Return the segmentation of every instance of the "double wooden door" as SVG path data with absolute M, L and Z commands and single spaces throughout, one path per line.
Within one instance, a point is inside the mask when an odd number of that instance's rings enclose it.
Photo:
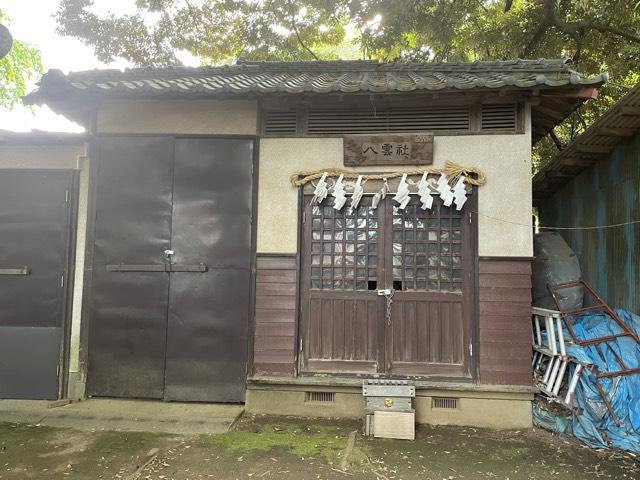
M 310 197 L 305 197 L 305 213 L 303 219 L 301 310 L 302 353 L 300 357 L 300 371 L 305 372 L 375 373 L 393 375 L 464 377 L 470 376 L 470 340 L 473 267 L 475 256 L 469 201 L 462 211 L 446 206 L 436 197 L 432 210 L 421 210 L 418 198 L 413 198 L 403 211 L 388 197 L 374 209 L 366 197 L 357 209 L 334 210 L 330 198 L 321 205 L 313 205 Z

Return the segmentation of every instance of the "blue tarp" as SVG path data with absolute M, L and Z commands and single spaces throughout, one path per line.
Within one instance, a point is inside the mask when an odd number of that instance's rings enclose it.
M 599 448 L 611 446 L 629 451 L 640 452 L 640 374 L 615 377 L 611 379 L 605 378 L 598 380 L 610 402 L 621 425 L 616 427 L 603 400 L 595 386 L 595 372 L 616 371 L 620 369 L 610 348 L 602 344 L 584 347 L 567 345 L 567 354 L 583 364 L 598 367 L 594 369 L 584 369 L 576 389 L 573 406 L 580 409 L 573 419 L 573 434 L 587 445 Z M 595 313 L 581 315 L 572 326 L 578 338 L 584 340 L 622 332 L 620 328 L 611 317 L 603 313 Z M 640 349 L 633 339 L 626 336 L 608 344 L 624 362 L 628 368 L 640 368 Z M 640 336 L 640 317 L 624 310 L 615 310 L 621 320 Z M 577 365 L 571 364 L 574 369 Z

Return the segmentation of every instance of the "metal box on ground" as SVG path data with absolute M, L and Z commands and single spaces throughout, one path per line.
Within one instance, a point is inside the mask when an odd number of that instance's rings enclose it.
M 404 380 L 393 380 L 369 379 L 363 381 L 363 395 L 365 399 L 365 435 L 383 438 L 415 439 L 415 414 L 413 407 L 412 400 L 415 396 L 415 387 L 411 382 Z
M 415 412 L 385 411 L 375 411 L 373 415 L 374 427 L 374 437 L 379 438 L 402 439 L 415 440 Z

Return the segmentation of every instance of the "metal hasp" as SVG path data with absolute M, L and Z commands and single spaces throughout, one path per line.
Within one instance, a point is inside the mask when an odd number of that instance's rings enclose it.
M 599 373 L 595 374 L 595 385 L 612 417 L 615 424 L 619 427 L 620 423 L 604 391 L 598 381 L 602 378 L 609 378 L 640 373 L 640 368 L 629 368 L 611 346 L 609 342 L 614 341 L 621 337 L 629 337 L 640 347 L 640 339 L 619 317 L 601 297 L 583 280 L 579 280 L 553 285 L 547 287 L 575 344 L 582 346 L 590 346 L 601 344 L 610 350 L 620 367 L 620 370 Z M 580 340 L 576 335 L 573 329 L 571 320 L 586 312 L 600 312 L 605 313 L 612 318 L 622 331 L 620 333 L 584 340 Z M 594 305 L 572 310 L 562 310 L 558 290 L 581 287 L 590 295 Z M 601 352 L 596 348 L 594 349 L 606 364 L 606 362 Z
M 203 273 L 208 271 L 208 266 L 203 263 L 195 265 L 160 264 L 143 265 L 115 264 L 106 265 L 106 270 L 109 272 L 182 272 Z

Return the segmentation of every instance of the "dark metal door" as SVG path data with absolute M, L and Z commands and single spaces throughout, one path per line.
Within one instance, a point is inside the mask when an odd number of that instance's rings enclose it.
M 95 147 L 97 165 L 95 235 L 91 292 L 87 390 L 89 395 L 123 397 L 162 398 L 164 390 L 165 353 L 169 274 L 165 269 L 165 251 L 170 249 L 172 209 L 173 152 L 174 144 L 173 138 L 159 137 L 107 137 L 96 140 Z
M 172 400 L 235 402 L 244 402 L 247 354 L 247 334 L 251 287 L 251 238 L 253 142 L 249 140 L 190 138 L 178 138 L 175 144 L 175 163 L 172 238 L 172 269 L 170 285 L 167 349 L 166 355 L 165 398 Z
M 384 257 L 387 264 L 386 270 L 385 288 L 394 289 L 391 317 L 386 322 L 385 332 L 386 371 L 392 374 L 461 377 L 469 375 L 470 311 L 472 266 L 475 255 L 472 246 L 472 231 L 469 212 L 471 200 L 459 212 L 454 206 L 445 207 L 439 197 L 434 198 L 433 209 L 421 210 L 418 197 L 413 197 L 405 210 L 400 210 L 397 205 L 389 206 L 391 213 L 387 215 L 385 232 L 387 251 Z
M 68 270 L 71 209 L 74 175 L 71 171 L 1 170 L 0 175 L 0 398 L 56 399 L 59 391 L 58 370 L 60 361 L 65 312 Z
M 251 283 L 251 244 L 253 142 L 249 140 L 157 137 L 104 137 L 97 141 L 98 172 L 89 354 L 89 395 L 160 398 L 170 400 L 236 402 L 244 401 L 247 352 L 247 336 Z

